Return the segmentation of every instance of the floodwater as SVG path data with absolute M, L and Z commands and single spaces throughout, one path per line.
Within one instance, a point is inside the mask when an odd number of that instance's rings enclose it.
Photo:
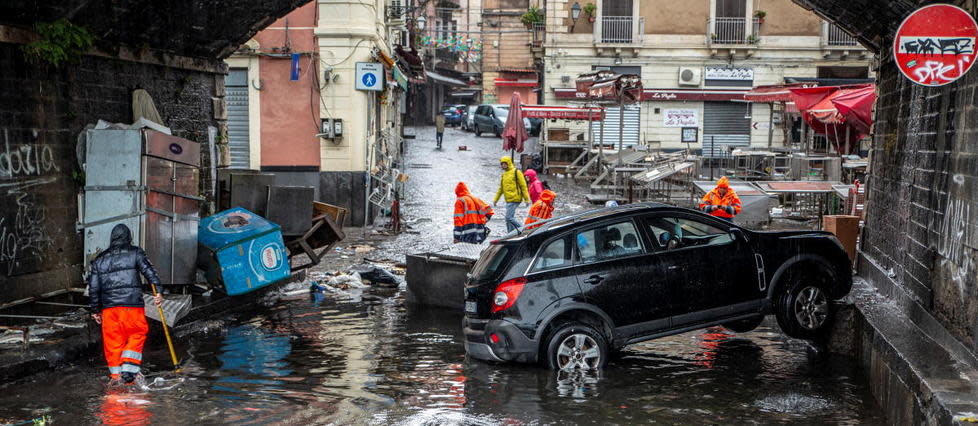
M 734 334 L 717 327 L 631 346 L 599 373 L 563 373 L 531 365 L 492 364 L 466 359 L 463 348 L 462 319 L 459 313 L 406 306 L 402 289 L 369 289 L 352 301 L 306 292 L 300 283 L 283 296 L 245 313 L 185 327 L 177 333 L 176 341 L 183 368 L 180 373 L 169 372 L 169 358 L 161 337 L 152 337 L 146 352 L 147 386 L 118 389 L 106 386 L 104 363 L 99 355 L 67 367 L 0 386 L 0 422 L 17 423 L 47 415 L 55 424 L 385 424 L 423 425 L 614 424 L 659 423 L 709 424 L 782 423 L 884 424 L 857 367 L 846 360 L 820 355 L 805 342 L 784 338 L 771 318 L 752 333 Z M 433 133 L 409 142 L 408 163 L 432 165 L 428 174 L 407 168 L 412 177 L 407 192 L 416 198 L 405 200 L 405 216 L 414 231 L 379 242 L 375 256 L 399 260 L 407 252 L 436 249 L 451 242 L 451 207 L 454 184 L 465 178 L 477 195 L 491 200 L 496 182 L 485 167 L 496 167 L 499 139 L 464 136 L 450 128 L 443 152 L 431 151 Z M 557 192 L 564 194 L 557 211 L 584 207 L 572 190 Z M 469 144 L 469 151 L 451 151 L 453 141 Z

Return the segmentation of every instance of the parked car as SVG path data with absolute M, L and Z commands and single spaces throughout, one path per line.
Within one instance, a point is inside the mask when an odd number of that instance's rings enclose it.
M 529 124 L 528 131 L 531 136 L 536 137 L 540 136 L 542 129 L 543 119 L 539 118 L 531 118 L 527 119 L 530 125 Z
M 758 326 L 766 314 L 774 314 L 783 332 L 793 338 L 814 339 L 829 329 L 834 313 L 831 301 L 846 296 L 852 287 L 851 264 L 841 243 L 831 233 L 819 231 L 755 232 L 700 212 L 656 203 L 647 203 L 595 210 L 549 220 L 536 229 L 516 231 L 492 243 L 482 252 L 465 285 L 465 312 L 464 345 L 467 353 L 477 359 L 493 361 L 543 362 L 553 369 L 602 368 L 612 353 L 626 345 L 716 325 L 738 332 L 747 332 Z
M 473 105 L 468 107 L 463 111 L 462 124 L 462 129 L 466 131 L 474 131 L 474 118 L 475 112 L 478 107 L 479 106 Z
M 465 107 L 464 105 L 449 105 L 443 109 L 441 113 L 445 117 L 446 121 L 446 125 L 451 126 L 459 126 L 462 121 L 462 113 Z
M 509 112 L 509 105 L 501 104 L 483 104 L 477 108 L 473 119 L 475 135 L 480 137 L 482 133 L 493 133 L 497 137 L 501 137 Z M 524 118 L 524 124 L 529 134 L 532 124 L 529 119 Z

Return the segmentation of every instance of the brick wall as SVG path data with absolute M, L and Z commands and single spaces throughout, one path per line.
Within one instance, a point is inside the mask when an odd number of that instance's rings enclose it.
M 112 122 L 132 123 L 131 100 L 133 89 L 145 89 L 151 94 L 164 121 L 179 136 L 203 143 L 202 155 L 205 168 L 209 166 L 207 126 L 217 126 L 214 107 L 223 95 L 223 75 L 85 55 L 77 63 L 55 68 L 27 63 L 17 45 L 0 43 L 0 303 L 81 283 L 82 241 L 75 229 L 77 218 L 77 195 L 83 180 L 76 157 L 76 138 L 86 125 L 102 119 Z M 202 192 L 210 186 L 208 173 L 203 173 Z
M 978 107 L 975 102 L 978 74 L 974 70 L 956 83 L 940 88 L 921 87 L 904 78 L 884 50 L 879 73 L 879 91 L 869 184 L 869 203 L 862 247 L 866 257 L 880 265 L 889 276 L 966 345 L 978 351 L 978 224 Z

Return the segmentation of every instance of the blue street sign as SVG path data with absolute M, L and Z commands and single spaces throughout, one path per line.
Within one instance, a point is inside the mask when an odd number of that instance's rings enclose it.
M 385 75 L 384 67 L 381 63 L 367 62 L 356 62 L 355 88 L 358 90 L 371 91 L 379 91 L 383 90 Z
M 294 52 L 291 56 L 291 70 L 290 81 L 299 81 L 300 68 L 299 64 L 300 54 Z

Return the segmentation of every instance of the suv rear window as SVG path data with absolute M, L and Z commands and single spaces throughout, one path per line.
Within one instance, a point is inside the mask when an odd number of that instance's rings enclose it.
M 473 267 L 472 272 L 473 279 L 477 281 L 490 281 L 496 278 L 503 270 L 513 250 L 514 249 L 504 244 L 491 244 L 485 250 Z

